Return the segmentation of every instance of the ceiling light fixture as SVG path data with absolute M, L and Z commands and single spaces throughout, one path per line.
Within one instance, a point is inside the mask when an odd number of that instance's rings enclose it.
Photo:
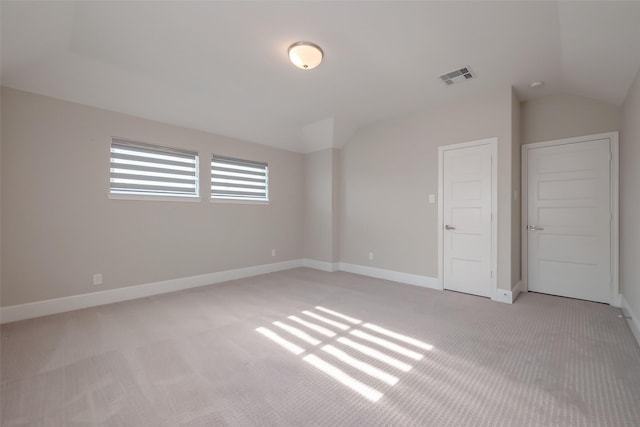
M 544 85 L 544 82 L 542 81 L 535 81 L 529 84 L 530 88 L 534 89 L 537 88 L 538 88 Z
M 288 54 L 292 63 L 299 68 L 306 70 L 312 69 L 318 66 L 321 62 L 323 58 L 323 51 L 319 46 L 313 43 L 304 41 L 293 43 L 288 49 Z

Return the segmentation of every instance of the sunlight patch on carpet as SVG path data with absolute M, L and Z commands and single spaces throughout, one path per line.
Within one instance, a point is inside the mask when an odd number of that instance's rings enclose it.
M 376 402 L 385 394 L 381 390 L 396 385 L 400 380 L 402 374 L 406 374 L 413 368 L 412 364 L 421 360 L 426 356 L 419 351 L 433 351 L 433 346 L 417 339 L 353 317 L 321 306 L 316 306 L 313 310 L 305 310 L 300 313 L 313 321 L 293 315 L 286 317 L 297 326 L 279 321 L 271 322 L 285 337 L 261 326 L 255 330 L 293 354 L 301 356 L 303 360 L 372 402 Z M 319 351 L 330 357 L 330 361 L 318 356 Z

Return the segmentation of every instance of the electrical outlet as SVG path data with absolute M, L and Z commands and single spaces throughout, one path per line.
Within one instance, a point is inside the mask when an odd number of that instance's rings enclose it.
M 435 203 L 435 194 L 429 194 L 428 197 L 428 202 L 431 204 Z
M 101 285 L 103 282 L 103 277 L 101 273 L 97 273 L 93 275 L 93 285 Z
M 374 258 L 374 254 L 373 252 L 369 252 L 369 260 L 373 260 Z
M 272 249 L 271 252 L 271 256 L 274 257 L 276 256 L 276 249 Z

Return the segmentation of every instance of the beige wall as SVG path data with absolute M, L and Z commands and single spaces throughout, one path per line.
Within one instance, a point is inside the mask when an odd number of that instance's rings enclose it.
M 628 93 L 622 108 L 623 115 L 620 139 L 620 279 L 621 291 L 636 316 L 640 315 L 640 194 L 639 188 L 640 184 L 640 70 Z M 638 319 L 633 320 L 638 324 Z
M 2 239 L 2 138 L 2 102 L 0 102 L 0 308 L 2 305 L 2 291 L 1 293 L 2 285 L 2 243 L 1 245 Z
M 334 149 L 326 149 L 305 155 L 305 183 L 304 236 L 304 257 L 310 259 L 323 262 L 333 263 L 339 261 L 338 243 L 339 239 L 337 216 L 338 203 L 337 196 L 339 183 L 337 173 L 337 165 L 339 157 L 339 151 Z
M 477 98 L 362 128 L 342 150 L 341 167 L 341 261 L 356 264 L 433 277 L 437 277 L 437 204 L 428 204 L 428 194 L 437 194 L 439 146 L 494 137 L 498 139 L 498 287 L 510 290 L 512 277 L 511 227 L 513 206 L 511 202 L 513 157 L 512 136 L 512 93 L 510 87 Z M 374 260 L 370 261 L 367 254 L 374 251 Z
M 340 200 L 341 188 L 342 184 L 341 177 L 341 150 L 334 149 L 332 152 L 332 182 L 333 186 L 332 197 L 332 236 L 333 240 L 332 245 L 332 262 L 339 262 L 341 258 L 340 253 Z
M 521 140 L 522 144 L 567 138 L 619 130 L 621 121 L 621 111 L 619 107 L 607 103 L 572 95 L 560 94 L 521 103 L 522 124 L 521 129 Z
M 330 149 L 303 155 L 9 89 L 2 88 L 0 177 L 2 250 L 0 277 L 2 306 L 10 305 L 305 257 L 324 262 L 344 262 L 437 277 L 437 204 L 428 204 L 428 194 L 437 194 L 437 146 L 494 137 L 498 138 L 499 207 L 498 212 L 498 287 L 506 289 L 520 281 L 520 200 L 514 198 L 514 190 L 520 195 L 520 144 L 620 129 L 623 116 L 621 139 L 621 286 L 628 301 L 640 312 L 640 275 L 634 255 L 640 252 L 640 231 L 635 220 L 640 214 L 640 203 L 633 185 L 640 180 L 636 165 L 640 162 L 639 85 L 637 77 L 622 108 L 583 98 L 561 95 L 520 103 L 512 90 L 501 90 L 459 103 L 378 123 L 360 130 L 342 150 Z M 108 199 L 108 149 L 111 135 L 171 146 L 199 150 L 204 160 L 212 153 L 270 162 L 270 205 L 220 204 L 208 202 L 208 161 L 204 161 L 200 176 L 203 199 L 200 203 L 115 200 Z M 91 286 L 92 273 L 103 273 L 105 285 Z M 271 248 L 277 249 L 277 257 L 271 257 Z
M 520 138 L 521 128 L 521 106 L 514 90 L 512 90 L 511 109 L 511 129 L 512 157 L 511 161 L 512 167 L 512 181 L 511 202 L 512 206 L 511 217 L 511 283 L 514 287 L 521 279 L 521 195 L 521 142 Z
M 168 125 L 10 89 L 2 88 L 2 191 L 2 305 L 5 306 L 102 290 L 301 258 L 303 223 L 303 155 L 201 132 Z M 118 200 L 108 199 L 109 173 L 109 146 L 111 135 L 169 146 L 199 150 L 202 161 L 200 175 L 202 201 L 198 203 Z M 217 204 L 208 201 L 209 175 L 208 158 L 214 151 L 219 154 L 269 162 L 271 203 L 267 204 Z M 103 273 L 103 286 L 92 286 L 92 273 Z M 277 257 L 271 257 L 271 248 L 277 249 Z

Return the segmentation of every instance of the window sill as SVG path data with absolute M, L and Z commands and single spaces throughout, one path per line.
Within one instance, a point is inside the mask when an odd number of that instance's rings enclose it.
M 210 203 L 219 204 L 239 204 L 260 205 L 269 205 L 270 201 L 248 200 L 225 199 L 210 199 Z
M 108 196 L 109 199 L 118 200 L 126 200 L 149 201 L 184 202 L 193 202 L 197 203 L 203 200 L 199 197 L 163 196 L 157 195 L 143 195 L 121 194 L 113 194 L 109 193 Z

